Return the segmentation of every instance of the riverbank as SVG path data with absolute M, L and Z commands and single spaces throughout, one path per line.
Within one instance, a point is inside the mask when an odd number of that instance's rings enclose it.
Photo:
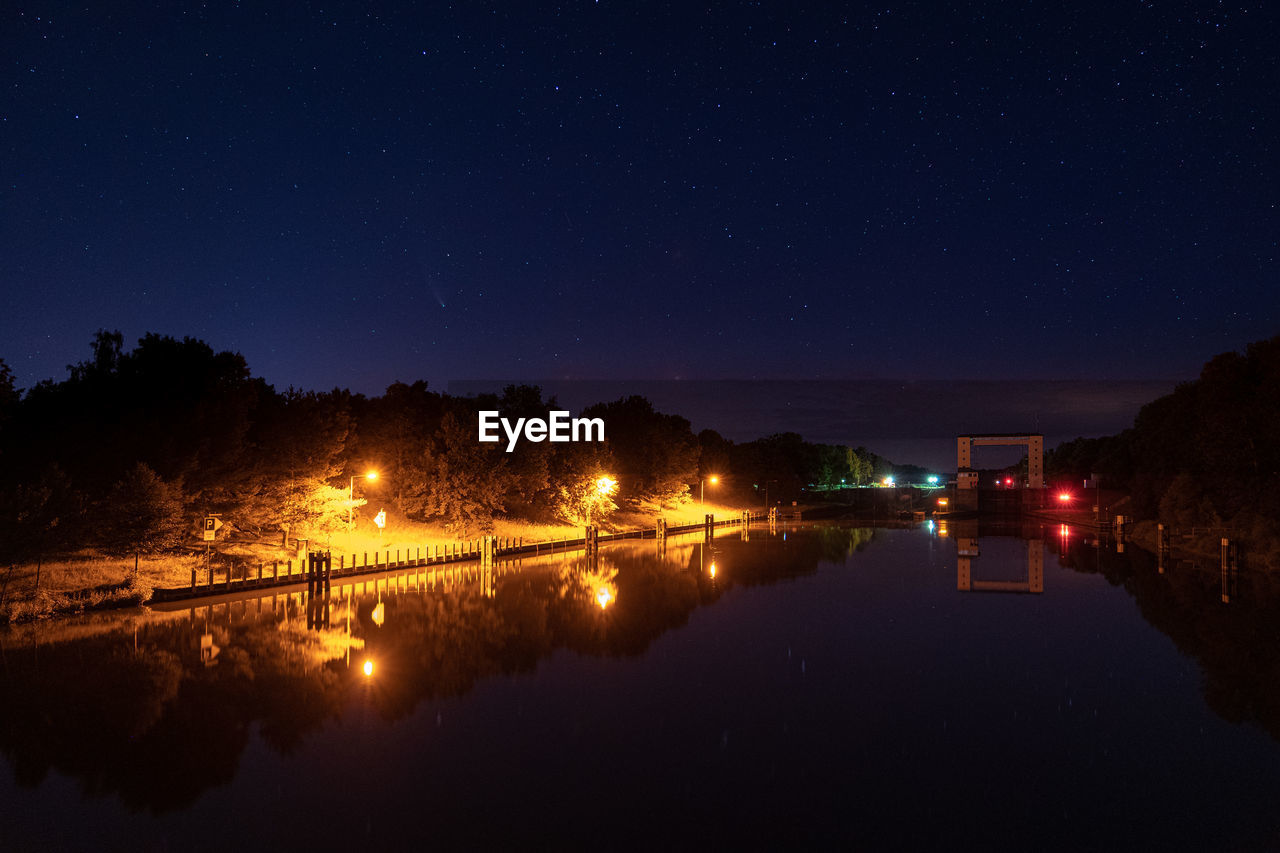
M 287 549 L 280 540 L 240 536 L 215 543 L 208 556 L 198 546 L 184 553 L 113 557 L 86 550 L 53 559 L 7 567 L 0 576 L 0 625 L 111 608 L 145 605 L 155 589 L 188 587 L 195 572 L 203 580 L 211 567 L 220 574 L 227 571 L 242 579 L 260 566 L 278 564 L 282 571 L 292 562 L 294 571 L 301 572 L 299 540 L 291 540 Z M 308 550 L 326 550 L 349 566 L 376 561 L 381 554 L 405 555 L 456 552 L 480 536 L 459 537 L 440 524 L 425 524 L 392 517 L 382 532 L 366 521 L 353 530 L 302 540 Z M 660 516 L 672 527 L 701 523 L 708 513 L 721 520 L 740 516 L 743 510 L 762 508 L 736 503 L 691 502 L 673 507 L 646 506 L 613 513 L 600 526 L 602 532 L 613 533 L 652 529 Z M 514 519 L 496 519 L 491 533 L 505 541 L 531 543 L 581 538 L 583 529 L 580 525 L 535 523 Z

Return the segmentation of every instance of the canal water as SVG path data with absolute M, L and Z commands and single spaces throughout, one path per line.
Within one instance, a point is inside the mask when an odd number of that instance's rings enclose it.
M 1058 526 L 990 527 L 954 522 L 898 529 L 762 524 L 740 531 L 603 545 L 594 561 L 579 552 L 437 573 L 389 575 L 331 589 L 327 605 L 299 591 L 18 626 L 0 634 L 0 849 L 153 850 L 508 848 L 1177 849 L 1275 849 L 1280 843 L 1280 591 L 1246 571 L 1225 580 L 1216 567 L 1178 559 L 1159 567 L 1152 556 Z

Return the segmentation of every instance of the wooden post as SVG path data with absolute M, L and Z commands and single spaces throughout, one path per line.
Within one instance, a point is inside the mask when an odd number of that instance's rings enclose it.
M 193 568 L 191 571 L 191 588 L 193 592 L 196 587 L 197 581 L 197 574 L 196 569 Z

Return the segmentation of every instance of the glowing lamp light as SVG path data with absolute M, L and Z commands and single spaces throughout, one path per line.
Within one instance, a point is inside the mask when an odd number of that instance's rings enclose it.
M 717 485 L 719 480 L 718 476 L 712 475 L 714 476 L 709 477 L 709 482 L 713 485 Z
M 370 481 L 377 480 L 378 476 L 379 476 L 377 472 L 372 470 L 366 473 L 365 478 Z
M 598 493 L 602 496 L 607 496 L 611 494 L 616 490 L 617 481 L 613 478 L 606 475 L 600 477 L 596 482 L 596 488 Z
M 602 610 L 608 607 L 615 598 L 609 589 L 605 587 L 601 587 L 596 591 L 595 601 Z
M 1068 493 L 1064 492 L 1058 495 L 1059 501 L 1064 503 L 1068 502 L 1072 500 L 1072 495 Z
M 892 476 L 888 477 L 885 477 L 883 481 L 883 485 L 887 487 L 893 486 L 895 482 L 894 478 Z
M 371 677 L 374 670 L 374 665 L 372 660 L 366 659 L 363 664 L 362 670 L 364 675 L 367 677 Z
M 709 565 L 709 574 L 711 578 L 715 578 L 717 573 L 717 567 L 714 561 Z
M 927 482 L 931 485 L 936 485 L 939 479 L 937 475 L 931 475 L 927 477 Z

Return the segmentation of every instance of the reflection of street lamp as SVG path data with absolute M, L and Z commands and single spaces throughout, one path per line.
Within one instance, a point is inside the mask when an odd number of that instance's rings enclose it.
M 349 483 L 349 499 L 348 503 L 349 507 L 348 527 L 349 533 L 353 526 L 354 487 L 354 482 L 355 478 L 353 474 Z M 378 473 L 371 470 L 364 475 L 365 479 L 372 481 L 378 479 Z
M 703 478 L 700 482 L 700 504 L 705 505 L 705 484 L 709 481 L 713 486 L 718 484 L 719 479 L 717 475 L 712 475 L 709 477 Z

